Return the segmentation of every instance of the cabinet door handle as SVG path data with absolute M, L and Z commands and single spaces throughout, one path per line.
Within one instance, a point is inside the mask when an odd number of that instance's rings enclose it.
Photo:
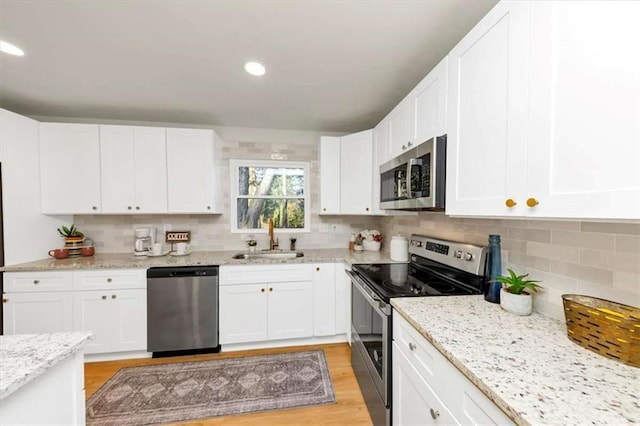
M 136 210 L 140 210 L 140 207 L 138 206 L 136 206 Z
M 412 142 L 409 141 L 407 144 L 408 147 L 411 147 L 413 145 Z
M 414 344 L 415 343 L 410 342 L 408 344 L 410 350 L 413 351 L 418 347 Z
M 116 299 L 117 296 L 116 295 L 112 295 L 111 297 L 112 299 Z
M 367 211 L 368 213 L 369 209 L 368 206 L 367 208 L 366 206 L 365 211 Z
M 264 294 L 265 290 L 264 288 L 263 288 L 261 288 L 261 292 L 263 292 Z
M 320 267 L 316 267 L 316 271 L 319 271 L 320 269 Z
M 211 210 L 211 206 L 207 206 L 207 210 Z
M 105 296 L 104 294 L 101 298 L 103 299 L 101 300 L 106 300 L 107 298 L 106 294 Z
M 36 279 L 37 280 L 33 280 L 33 284 L 37 285 L 38 283 L 39 285 L 40 281 Z
M 440 414 L 438 410 L 430 409 L 431 418 L 435 420 Z
M 269 288 L 269 291 L 272 292 L 273 292 L 273 288 Z
M 323 211 L 326 211 L 326 208 L 323 208 Z
M 512 208 L 517 205 L 517 202 L 510 198 L 505 201 L 505 205 L 509 208 Z
M 130 206 L 127 207 L 128 210 L 132 210 L 132 207 Z
M 527 206 L 531 208 L 534 207 L 540 203 L 534 198 L 528 198 L 526 202 Z
M 97 210 L 97 206 L 92 206 L 92 210 Z
M 402 150 L 406 150 L 408 148 L 404 145 L 402 145 Z
M 3 298 L 2 301 L 4 303 L 6 303 L 10 300 L 7 298 Z
M 112 278 L 107 278 L 107 282 L 110 283 L 112 282 Z

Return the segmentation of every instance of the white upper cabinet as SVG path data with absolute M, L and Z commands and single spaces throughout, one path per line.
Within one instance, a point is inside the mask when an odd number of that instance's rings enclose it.
M 320 146 L 320 189 L 321 199 L 320 214 L 367 215 L 373 214 L 373 181 L 374 169 L 373 146 L 373 129 L 341 137 L 321 137 Z
M 526 147 L 529 27 L 529 2 L 501 2 L 496 5 L 462 40 L 448 55 L 448 120 L 446 213 L 453 215 L 521 215 L 525 212 L 520 207 L 526 203 L 520 199 L 524 191 L 526 182 Z M 505 204 L 509 198 L 517 201 L 517 208 L 510 208 Z
M 447 189 L 446 214 L 475 216 L 606 219 L 640 219 L 640 91 L 640 52 L 637 48 L 640 30 L 636 24 L 640 19 L 640 4 L 636 2 L 501 2 L 449 53 Z
M 406 150 L 413 146 L 412 135 L 412 116 L 413 116 L 411 95 L 407 95 L 389 114 L 386 119 L 388 122 L 388 158 L 384 162 L 401 154 Z
M 167 213 L 167 172 L 165 128 L 122 126 L 102 126 L 100 128 L 100 147 L 102 202 L 102 213 L 110 213 L 114 214 L 123 213 L 133 214 L 138 213 Z
M 41 205 L 42 212 L 46 214 L 88 214 L 99 213 L 101 209 L 99 125 L 56 123 L 40 123 L 40 137 Z
M 220 177 L 221 161 L 221 155 L 219 138 L 212 130 L 202 129 L 166 129 L 167 142 L 168 207 L 169 213 L 222 213 L 222 197 Z
M 372 176 L 373 161 L 372 152 L 372 144 L 373 130 L 365 131 L 341 137 L 340 152 L 340 209 L 342 214 L 368 215 L 372 214 Z
M 530 216 L 542 217 L 640 219 L 640 50 L 638 44 L 640 37 L 640 2 L 552 2 L 533 2 L 531 8 L 531 47 L 529 136 L 526 192 L 519 201 L 523 206 L 530 198 L 540 203 L 526 209 Z
M 320 173 L 321 177 L 320 192 L 320 214 L 340 214 L 340 137 L 321 137 L 320 144 Z
M 424 141 L 447 133 L 447 87 L 448 65 L 448 59 L 446 56 L 413 90 L 410 97 L 413 103 L 411 110 L 413 116 L 411 122 L 411 134 L 414 145 L 418 145 Z

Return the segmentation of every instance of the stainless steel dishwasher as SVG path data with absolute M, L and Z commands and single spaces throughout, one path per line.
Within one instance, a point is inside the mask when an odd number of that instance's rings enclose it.
M 219 352 L 219 305 L 218 266 L 205 266 L 201 267 L 168 267 L 150 268 L 147 272 L 147 351 L 152 352 L 154 357 Z

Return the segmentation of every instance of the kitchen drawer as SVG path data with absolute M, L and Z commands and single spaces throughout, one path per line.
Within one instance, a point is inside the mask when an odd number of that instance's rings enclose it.
M 451 413 L 443 401 L 436 395 L 435 391 L 416 368 L 416 364 L 407 357 L 398 343 L 393 342 L 393 379 L 392 388 L 393 424 L 401 426 L 426 425 L 457 425 L 461 423 Z
M 4 272 L 4 290 L 6 293 L 17 292 L 41 292 L 64 291 L 72 290 L 73 286 L 72 281 L 72 271 L 44 271 L 40 272 Z
M 444 389 L 447 377 L 443 370 L 449 362 L 410 324 L 402 317 L 394 311 L 393 314 L 393 341 L 398 344 L 398 349 L 403 352 L 413 365 L 429 384 L 434 389 Z
M 312 277 L 313 265 L 307 264 L 296 264 L 294 265 L 231 265 L 221 266 L 220 271 L 220 285 L 248 284 L 257 283 L 273 283 L 303 281 L 312 281 Z
M 101 270 L 95 270 L 75 271 L 73 275 L 73 290 L 99 290 L 122 289 L 146 289 L 146 269 L 103 269 Z

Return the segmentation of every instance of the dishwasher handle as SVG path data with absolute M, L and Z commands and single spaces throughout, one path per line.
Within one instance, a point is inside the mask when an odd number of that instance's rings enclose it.
M 204 277 L 208 276 L 213 277 L 218 277 L 218 266 L 198 266 L 194 267 L 165 267 L 149 268 L 147 271 L 147 278 L 168 278 L 191 277 Z

